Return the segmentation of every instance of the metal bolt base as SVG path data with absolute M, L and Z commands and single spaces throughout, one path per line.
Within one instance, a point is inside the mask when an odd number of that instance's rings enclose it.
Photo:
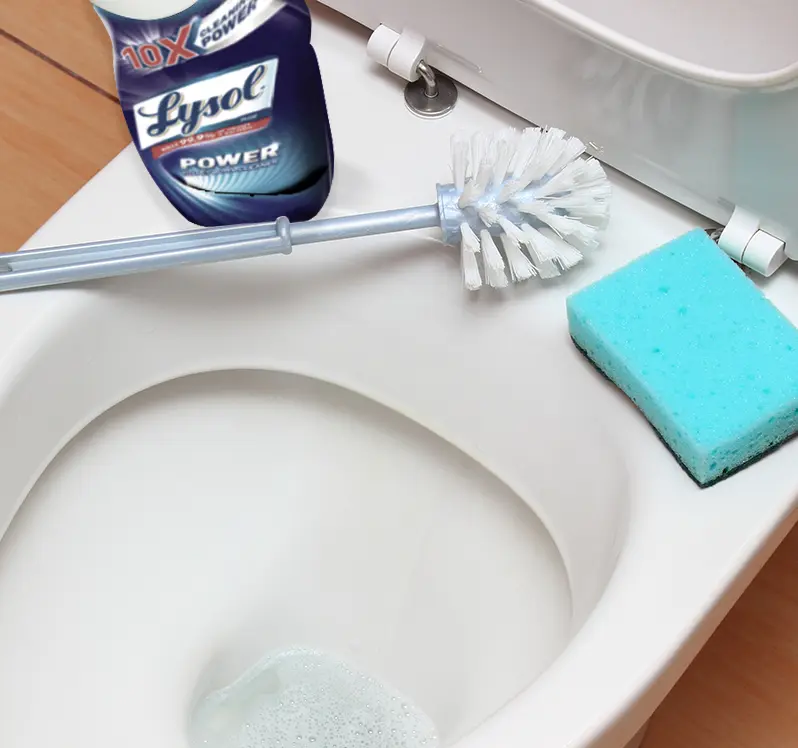
M 436 70 L 434 78 L 438 94 L 433 97 L 428 96 L 428 86 L 423 77 L 408 84 L 405 89 L 405 102 L 410 111 L 421 117 L 428 118 L 439 118 L 445 116 L 453 110 L 458 100 L 458 91 L 454 82 L 449 78 Z

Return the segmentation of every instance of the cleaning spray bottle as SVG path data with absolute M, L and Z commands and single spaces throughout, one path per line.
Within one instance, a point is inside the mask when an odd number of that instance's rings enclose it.
M 193 223 L 206 226 L 269 222 L 283 216 L 294 222 L 311 219 L 321 210 L 331 190 L 334 156 L 326 105 L 317 59 L 310 42 L 311 20 L 304 0 L 92 0 L 112 39 L 115 73 L 121 106 L 135 145 L 153 180 L 178 211 Z

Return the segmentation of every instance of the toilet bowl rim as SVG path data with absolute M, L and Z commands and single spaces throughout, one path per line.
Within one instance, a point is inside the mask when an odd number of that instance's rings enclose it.
M 657 540 L 657 525 L 640 512 L 637 489 L 632 489 L 633 510 L 629 518 L 628 533 L 620 547 L 621 558 L 590 617 L 555 663 L 503 710 L 472 735 L 462 739 L 460 748 L 482 745 L 482 735 L 493 742 L 500 737 L 503 745 L 523 726 L 526 740 L 530 730 L 557 731 L 573 745 L 592 746 L 617 718 L 629 712 L 671 660 L 675 659 L 691 633 L 705 623 L 709 601 L 761 552 L 754 541 L 764 542 L 790 521 L 787 510 L 795 507 L 798 485 L 789 498 L 782 497 L 783 517 L 762 515 L 760 528 L 754 528 L 748 556 L 728 557 L 726 580 L 716 576 L 700 598 L 660 627 L 642 659 L 612 656 L 612 646 L 623 650 L 628 641 L 646 627 L 657 620 L 630 614 L 641 601 L 634 596 L 647 585 L 651 589 L 663 584 L 690 583 L 693 575 L 689 566 L 679 566 L 678 577 L 640 551 Z M 26 372 L 26 361 L 40 354 L 41 335 L 53 336 L 54 326 L 70 324 L 71 317 L 96 312 L 103 294 L 77 290 L 62 294 L 45 294 L 36 301 L 30 296 L 9 297 L 8 314 L 25 323 L 0 328 L 0 348 L 3 352 L 0 382 L 18 381 Z M 584 686 L 585 674 L 614 666 L 614 688 L 607 684 L 603 696 L 592 705 L 589 699 L 572 700 L 574 690 Z M 695 499 L 694 490 L 674 479 L 664 482 L 656 502 L 650 499 L 646 506 L 667 507 L 668 491 L 674 491 L 678 498 L 687 495 Z M 552 725 L 552 705 L 570 703 L 570 719 Z M 671 534 L 668 541 L 679 547 L 679 536 Z M 678 529 L 679 513 L 674 511 L 674 526 L 668 530 Z M 649 716 L 641 713 L 640 725 Z M 0 401 L 5 390 L 0 386 Z

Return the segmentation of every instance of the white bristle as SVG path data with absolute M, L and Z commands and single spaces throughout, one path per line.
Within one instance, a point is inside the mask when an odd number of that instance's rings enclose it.
M 477 256 L 481 249 L 479 239 L 475 233 L 467 223 L 463 223 L 460 228 L 461 234 L 461 265 L 464 287 L 469 291 L 476 291 L 483 286 Z
M 483 229 L 480 234 L 481 242 L 481 251 L 485 275 L 485 279 L 489 286 L 496 288 L 504 288 L 508 286 L 508 279 L 505 270 L 505 262 L 493 238 L 487 229 Z
M 574 246 L 555 235 L 548 238 L 556 248 L 557 256 L 555 262 L 565 270 L 569 270 L 579 264 L 583 259 L 582 253 Z
M 549 243 L 544 240 L 547 239 L 537 232 L 531 233 L 525 232 L 526 236 L 524 244 L 531 257 L 536 270 L 540 278 L 544 280 L 552 279 L 561 275 L 561 270 L 555 262 L 555 256 Z
M 577 185 L 577 188 L 565 192 L 552 195 L 539 195 L 538 198 L 548 203 L 558 203 L 560 207 L 567 208 L 572 205 L 590 202 L 609 203 L 612 196 L 612 191 L 608 181 L 601 182 L 597 180 Z
M 572 268 L 584 259 L 580 251 L 558 237 L 550 237 L 526 224 L 525 232 L 528 238 L 530 250 L 537 254 L 543 262 L 553 263 L 565 270 Z
M 494 167 L 493 154 L 494 150 L 493 139 L 486 136 L 476 136 L 472 143 L 472 153 L 471 176 L 467 181 L 459 202 L 461 208 L 472 206 L 483 197 L 490 183 Z
M 520 227 L 513 223 L 508 219 L 502 216 L 497 222 L 501 228 L 503 232 L 519 244 L 523 244 L 525 241 L 525 236 L 524 232 Z
M 481 246 L 479 238 L 477 235 L 468 223 L 465 222 L 461 224 L 460 229 L 461 235 L 464 243 L 473 254 L 479 254 L 481 251 Z
M 538 187 L 537 194 L 541 198 L 577 188 L 584 189 L 595 184 L 608 184 L 603 170 L 595 159 L 577 159 L 564 166 L 549 179 Z M 598 165 L 598 171 L 595 170 Z
M 495 155 L 496 159 L 491 180 L 491 186 L 498 187 L 503 184 L 509 170 L 511 162 L 515 155 L 518 141 L 517 132 L 512 128 L 501 133 L 495 144 Z
M 483 132 L 478 132 L 472 137 L 471 144 L 471 166 L 472 170 L 470 176 L 475 176 L 477 168 L 482 161 L 490 138 L 490 136 Z
M 479 265 L 476 254 L 464 249 L 462 252 L 462 271 L 463 283 L 466 290 L 471 291 L 478 291 L 483 285 L 481 277 Z
M 538 266 L 537 267 L 538 273 L 541 279 L 548 280 L 558 277 L 562 275 L 561 271 L 554 261 L 547 261 Z
M 522 201 L 518 200 L 515 204 L 522 212 L 534 217 L 554 230 L 559 236 L 568 238 L 586 249 L 598 245 L 597 236 L 598 232 L 597 228 L 570 216 L 554 213 L 548 207 L 537 201 L 533 200 Z
M 479 133 L 470 138 L 455 134 L 451 143 L 454 186 L 453 210 L 462 212 L 461 248 L 464 285 L 471 291 L 484 285 L 503 289 L 510 282 L 521 282 L 536 275 L 544 279 L 555 277 L 583 261 L 583 251 L 596 248 L 609 219 L 611 189 L 603 168 L 596 159 L 585 157 L 586 145 L 558 128 L 529 127 L 520 132 L 513 129 L 502 130 L 494 135 Z
M 565 165 L 562 169 L 537 187 L 536 194 L 536 198 L 543 198 L 558 195 L 570 189 L 575 185 L 581 183 L 579 178 L 582 174 L 584 169 L 582 160 L 578 160 Z
M 470 139 L 462 133 L 458 133 L 453 136 L 451 141 L 452 161 L 452 168 L 454 183 L 458 193 L 462 193 L 465 188 L 468 166 L 470 146 Z
M 554 245 L 542 234 L 536 229 L 526 223 L 521 225 L 524 236 L 524 243 L 529 249 L 537 266 L 543 263 L 554 261 L 557 256 Z
M 609 216 L 609 195 L 604 195 L 594 196 L 589 189 L 588 191 L 548 198 L 543 201 L 548 208 L 564 211 L 573 218 L 588 222 L 598 228 L 604 227 Z
M 495 146 L 493 142 L 488 142 L 487 146 L 481 162 L 477 171 L 477 175 L 473 183 L 477 199 L 481 198 L 490 185 L 494 169 L 494 162 Z
M 534 265 L 531 261 L 524 253 L 519 242 L 513 237 L 507 234 L 503 234 L 500 238 L 508 262 L 511 279 L 515 282 L 521 282 L 537 275 L 537 272 Z
M 502 203 L 507 200 L 529 184 L 525 179 L 524 174 L 537 159 L 541 142 L 542 132 L 539 128 L 527 128 L 522 134 L 517 144 L 516 154 L 509 167 L 510 175 L 499 192 L 497 199 Z
M 534 157 L 542 132 L 540 128 L 531 127 L 525 129 L 520 137 L 516 156 L 511 165 L 511 174 L 513 179 L 517 180 L 521 176 L 528 166 L 531 159 Z
M 579 138 L 571 137 L 565 141 L 565 146 L 559 158 L 549 169 L 547 174 L 552 175 L 556 174 L 560 171 L 567 165 L 574 162 L 582 156 L 586 150 L 585 144 Z
M 595 179 L 603 179 L 607 177 L 601 165 L 597 159 L 591 157 L 591 158 L 583 160 L 584 168 L 589 174 L 590 178 Z
M 465 177 L 465 184 L 463 190 L 459 190 L 460 196 L 458 205 L 462 209 L 471 205 L 472 200 L 471 196 L 474 191 L 473 184 L 475 180 L 478 167 L 482 157 L 482 148 L 485 138 L 484 133 L 476 133 L 470 140 L 467 152 L 467 167 Z
M 501 215 L 499 207 L 495 202 L 490 202 L 485 204 L 478 206 L 476 210 L 479 217 L 486 227 L 490 227 L 500 222 L 503 218 Z
M 566 149 L 566 144 L 564 140 L 565 132 L 553 127 L 542 134 L 536 158 L 528 166 L 520 180 L 523 184 L 522 189 L 533 183 L 541 180 L 550 173 L 552 168 L 560 159 Z

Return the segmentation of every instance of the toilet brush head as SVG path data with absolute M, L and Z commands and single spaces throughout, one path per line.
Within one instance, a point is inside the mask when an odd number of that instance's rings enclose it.
M 494 134 L 455 135 L 452 139 L 453 184 L 438 187 L 438 204 L 444 241 L 460 248 L 463 279 L 466 289 L 473 291 L 485 285 L 500 288 L 535 277 L 552 278 L 582 262 L 584 252 L 599 247 L 601 234 L 609 219 L 611 188 L 604 169 L 595 158 L 585 158 L 586 147 L 583 142 L 559 129 L 530 127 L 522 131 L 510 128 Z

